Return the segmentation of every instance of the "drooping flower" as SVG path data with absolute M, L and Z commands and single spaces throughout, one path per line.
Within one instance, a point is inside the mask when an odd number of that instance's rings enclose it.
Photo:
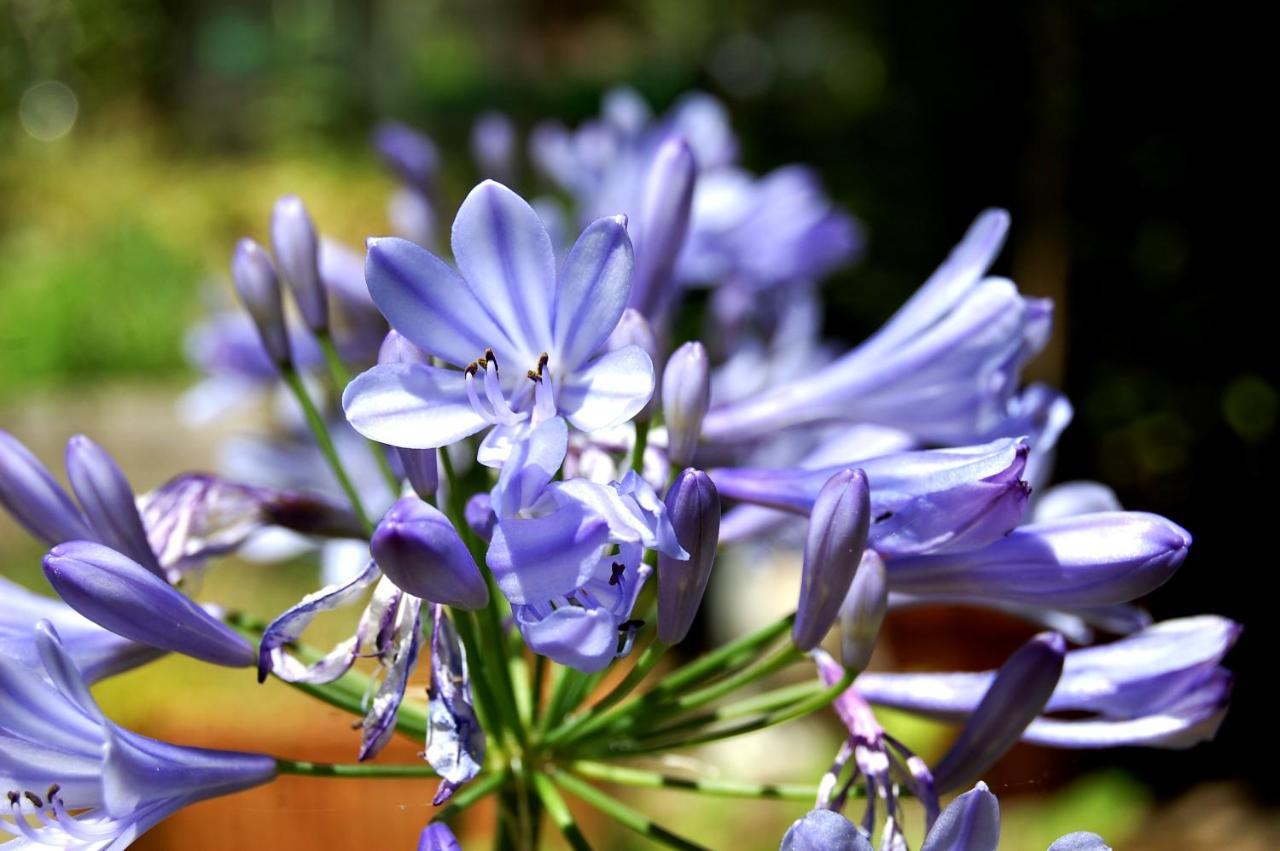
M 1048 301 L 1024 298 L 1010 280 L 985 276 L 1008 231 L 1008 215 L 1002 211 L 989 211 L 980 216 L 946 261 L 877 334 L 830 364 L 750 399 L 709 410 L 702 433 L 707 441 L 732 443 L 755 440 L 781 429 L 836 423 L 870 422 L 902 429 L 927 442 L 950 444 L 986 440 L 1002 432 L 1024 363 L 1040 350 L 1047 340 L 1052 311 Z
M 360 657 L 378 659 L 381 681 L 370 703 L 362 724 L 361 761 L 375 756 L 389 739 L 410 677 L 415 668 L 422 642 L 421 616 L 422 600 L 404 592 L 382 575 L 375 562 L 370 561 L 361 573 L 342 584 L 330 585 L 308 595 L 269 624 L 259 643 L 258 676 L 261 683 L 270 673 L 289 682 L 326 683 L 336 680 L 348 671 Z M 306 664 L 286 652 L 287 646 L 297 640 L 318 614 L 355 604 L 371 586 L 374 590 L 353 636 L 339 643 L 319 660 Z
M 200 800 L 243 790 L 272 781 L 276 773 L 276 760 L 263 755 L 185 747 L 151 739 L 116 726 L 104 716 L 51 624 L 42 621 L 32 633 L 40 665 L 32 665 L 0 654 L 0 790 L 8 791 L 8 818 L 0 817 L 0 832 L 16 837 L 6 848 L 75 848 L 87 851 L 113 851 L 124 848 L 171 813 Z
M 1019 440 L 1003 437 L 987 444 L 898 453 L 857 461 L 855 466 L 864 472 L 870 484 L 871 518 L 869 545 L 889 559 L 924 552 L 966 551 L 998 540 L 1021 522 L 1029 494 L 1022 476 L 1029 448 Z M 799 468 L 777 469 L 721 468 L 708 471 L 723 497 L 808 515 L 823 485 L 836 473 L 850 465 L 841 463 L 815 469 Z
M 381 364 L 357 377 L 346 390 L 343 402 L 349 422 L 366 437 L 395 446 L 418 449 L 444 446 L 491 426 L 498 426 L 485 442 L 499 464 L 505 447 L 547 419 L 562 415 L 584 432 L 625 422 L 647 402 L 655 383 L 650 357 L 636 346 L 599 354 L 622 314 L 629 289 L 633 253 L 622 219 L 599 219 L 582 234 L 557 274 L 550 239 L 533 209 L 508 188 L 487 180 L 474 189 L 461 206 L 452 231 L 458 273 L 428 251 L 401 239 L 371 239 L 365 272 L 373 299 L 394 328 L 422 350 L 460 369 L 412 363 Z
M 432 802 L 438 806 L 448 800 L 459 787 L 476 776 L 483 767 L 486 747 L 485 735 L 477 717 L 471 695 L 470 678 L 465 650 L 443 608 L 438 605 L 434 607 L 431 647 L 432 680 L 429 692 L 429 725 L 425 757 L 442 778 Z
M 1225 713 L 1233 679 L 1220 663 L 1240 633 L 1240 625 L 1221 617 L 1202 616 L 1162 622 L 1107 644 L 1071 650 L 1066 655 L 1061 678 L 1041 714 L 1027 728 L 1021 740 L 1053 747 L 1092 748 L 1138 745 L 1179 749 L 1212 738 Z M 863 674 L 857 681 L 858 691 L 873 702 L 942 719 L 959 720 L 973 713 L 995 677 L 994 673 L 870 673 Z M 1076 717 L 1055 717 L 1060 713 L 1073 713 Z

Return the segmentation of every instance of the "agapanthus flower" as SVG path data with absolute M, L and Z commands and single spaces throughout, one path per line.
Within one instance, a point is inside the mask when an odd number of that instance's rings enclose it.
M 989 211 L 980 216 L 958 246 L 923 286 L 873 337 L 830 364 L 745 401 L 712 408 L 703 422 L 703 439 L 714 442 L 754 441 L 779 429 L 836 423 L 869 422 L 907 430 L 926 442 L 954 444 L 989 439 L 1001 432 L 1018 387 L 1022 366 L 1046 344 L 1051 322 L 1050 302 L 1023 297 L 1011 281 L 985 275 L 1004 241 L 1009 216 L 1002 211 Z
M 122 637 L 90 621 L 58 599 L 34 593 L 7 579 L 0 578 L 0 653 L 32 668 L 39 668 L 38 653 L 32 639 L 32 628 L 38 622 L 47 621 L 53 624 L 61 638 L 64 650 L 70 655 L 86 680 L 91 683 L 138 667 L 162 656 L 164 651 Z
M 41 664 L 35 665 L 0 654 L 0 790 L 8 791 L 8 818 L 0 818 L 0 832 L 15 836 L 4 848 L 73 848 L 88 851 L 114 851 L 124 848 L 171 813 L 200 800 L 244 790 L 274 780 L 277 761 L 263 755 L 178 746 L 121 729 L 105 717 L 51 624 L 42 622 L 34 627 L 32 638 Z
M 1220 663 L 1239 635 L 1242 627 L 1226 618 L 1201 616 L 1164 621 L 1110 643 L 1070 650 L 1066 656 L 1062 676 L 1042 714 L 1030 723 L 1021 739 L 1051 747 L 1094 748 L 1132 745 L 1179 748 L 1212 738 L 1225 714 L 1233 677 Z M 994 677 L 994 673 L 868 673 L 858 678 L 857 689 L 869 701 L 938 718 L 958 720 L 972 713 Z
M 498 464 L 510 445 L 546 419 L 562 416 L 584 432 L 625 422 L 647 402 L 654 386 L 653 364 L 638 346 L 600 353 L 625 308 L 632 263 L 630 242 L 622 219 L 599 219 L 583 233 L 556 274 L 554 253 L 546 230 L 528 203 L 507 188 L 487 180 L 471 192 L 461 207 L 453 227 L 453 250 L 459 273 L 427 250 L 395 238 L 370 240 L 366 274 L 372 297 L 394 329 L 424 351 L 459 369 L 412 363 L 383 363 L 356 377 L 342 399 L 349 422 L 366 437 L 395 446 L 418 449 L 444 446 L 494 425 L 486 440 L 482 458 Z

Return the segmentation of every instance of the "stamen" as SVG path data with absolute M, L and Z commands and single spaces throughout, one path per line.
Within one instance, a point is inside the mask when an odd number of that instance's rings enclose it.
M 20 806 L 21 800 L 21 796 L 19 792 L 15 791 L 8 791 L 7 797 L 10 804 L 16 806 Z
M 610 578 L 608 584 L 612 586 L 618 585 L 622 578 L 625 568 L 624 564 L 617 562 L 613 562 L 611 566 L 612 573 Z
M 527 378 L 537 383 L 541 383 L 542 379 L 541 375 L 533 370 L 527 370 Z
M 23 792 L 23 796 L 38 810 L 44 808 L 44 801 L 36 794 L 30 791 Z
M 496 372 L 498 368 L 497 360 L 493 350 L 491 347 L 487 347 L 484 352 L 484 359 L 493 364 Z

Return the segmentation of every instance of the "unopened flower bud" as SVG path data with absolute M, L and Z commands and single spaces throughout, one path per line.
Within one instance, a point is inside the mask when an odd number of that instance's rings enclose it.
M 0 505 L 10 513 L 16 521 L 35 537 L 51 545 L 69 540 L 90 539 L 95 537 L 81 511 L 35 455 L 23 444 L 7 432 L 0 430 Z
M 663 372 L 662 395 L 663 412 L 668 432 L 668 455 L 673 466 L 683 466 L 692 462 L 701 433 L 701 425 L 709 404 L 710 390 L 710 366 L 706 350 L 700 342 L 686 342 L 671 355 Z
M 697 167 L 692 149 L 683 137 L 676 135 L 664 141 L 653 157 L 645 181 L 640 209 L 635 222 L 636 265 L 630 296 L 630 305 L 655 322 L 671 303 L 674 287 L 673 273 L 688 232 Z
M 665 505 L 679 544 L 690 554 L 687 560 L 678 560 L 660 552 L 658 563 L 658 639 L 667 644 L 673 644 L 685 639 L 701 603 L 715 560 L 721 512 L 719 498 L 712 480 L 701 470 L 685 469 L 666 494 Z
M 853 671 L 864 671 L 870 659 L 888 607 L 888 584 L 884 562 L 874 550 L 868 548 L 863 554 L 861 561 L 840 610 L 842 664 L 845 669 Z
M 794 643 L 802 650 L 810 650 L 819 643 L 836 620 L 862 558 L 867 541 L 870 523 L 870 488 L 866 476 L 861 470 L 845 469 L 832 476 L 819 492 L 811 514 L 805 547 L 800 594 L 793 634 Z
M 239 298 L 255 324 L 267 354 L 277 366 L 285 367 L 291 363 L 291 354 L 279 283 L 272 263 L 266 252 L 254 241 L 248 238 L 239 240 L 232 261 L 232 277 Z
M 412 496 L 400 499 L 385 515 L 375 531 L 370 544 L 371 552 L 380 569 L 396 586 L 408 593 L 428 601 L 470 610 L 482 608 L 489 602 L 488 588 L 474 559 L 450 521 L 430 504 Z
M 312 332 L 321 333 L 327 331 L 329 324 L 327 293 L 319 272 L 319 240 L 312 220 L 300 198 L 295 195 L 286 195 L 277 201 L 273 210 L 270 229 L 272 246 L 279 269 L 291 291 L 305 323 Z
M 89 521 L 103 543 L 128 556 L 158 576 L 164 576 L 163 571 L 149 542 L 136 502 L 134 493 L 122 471 L 108 453 L 84 435 L 75 435 L 68 441 L 65 458 L 66 470 L 72 487 Z

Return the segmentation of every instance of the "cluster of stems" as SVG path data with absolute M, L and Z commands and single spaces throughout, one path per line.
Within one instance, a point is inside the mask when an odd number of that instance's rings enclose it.
M 597 674 L 586 674 L 530 653 L 517 631 L 508 627 L 510 611 L 488 568 L 482 568 L 489 586 L 489 605 L 480 611 L 449 611 L 469 658 L 475 707 L 488 739 L 485 769 L 434 815 L 437 820 L 452 820 L 489 795 L 497 799 L 496 848 L 527 851 L 536 847 L 545 815 L 574 849 L 591 848 L 567 804 L 562 792 L 664 847 L 688 849 L 703 847 L 656 823 L 591 782 L 622 786 L 674 789 L 716 796 L 805 801 L 817 798 L 815 786 L 770 784 L 669 774 L 626 764 L 626 760 L 731 738 L 784 723 L 825 708 L 852 683 L 855 672 L 827 687 L 805 669 L 803 681 L 762 691 L 759 683 L 807 658 L 790 639 L 793 614 L 675 667 L 663 664 L 668 647 L 657 639 L 651 626 L 640 630 L 630 666 L 622 675 L 623 662 Z M 371 531 L 373 524 L 335 450 L 323 418 L 297 372 L 286 371 L 284 379 L 302 407 L 317 442 L 363 525 Z M 396 778 L 434 776 L 429 765 L 331 764 L 279 759 L 279 773 L 323 777 Z M 341 710 L 363 716 L 376 685 L 370 676 L 354 670 L 327 684 L 291 683 L 296 688 Z M 443 477 L 438 507 L 450 518 L 480 566 L 485 564 L 485 546 L 464 519 L 467 489 L 443 451 L 439 453 Z M 407 695 L 398 710 L 396 731 L 420 742 L 429 734 L 428 706 Z M 266 624 L 238 612 L 228 620 L 249 638 L 259 637 Z M 343 387 L 347 376 L 330 343 L 325 348 L 334 386 Z M 651 587 L 637 606 L 652 626 L 656 605 Z M 391 483 L 400 489 L 380 446 L 369 444 Z M 323 655 L 302 644 L 293 644 L 292 651 L 306 663 Z

